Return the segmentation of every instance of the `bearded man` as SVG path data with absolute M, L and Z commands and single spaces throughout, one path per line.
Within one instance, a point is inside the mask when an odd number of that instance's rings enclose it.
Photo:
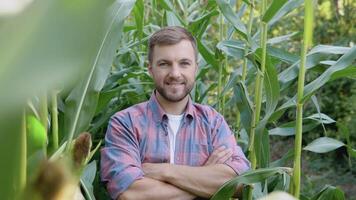
M 194 86 L 198 68 L 197 62 L 198 52 L 195 38 L 185 29 L 181 27 L 165 27 L 153 34 L 149 40 L 148 61 L 148 70 L 155 84 L 155 89 L 148 101 L 132 106 L 113 115 L 109 123 L 105 139 L 105 146 L 101 151 L 101 179 L 106 182 L 108 191 L 113 199 L 182 199 L 209 198 L 227 181 L 237 176 L 248 169 L 250 164 L 243 153 L 222 115 L 209 106 L 193 103 L 189 95 Z

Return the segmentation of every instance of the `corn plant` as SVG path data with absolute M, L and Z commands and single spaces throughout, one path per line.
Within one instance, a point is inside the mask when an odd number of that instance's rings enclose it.
M 294 152 L 295 155 L 294 160 L 293 183 L 291 189 L 293 195 L 298 199 L 300 195 L 300 187 L 301 165 L 301 158 L 302 136 L 302 128 L 303 106 L 303 99 L 305 76 L 305 72 L 306 54 L 311 44 L 312 40 L 313 18 L 313 0 L 305 0 L 304 19 L 304 27 L 303 44 L 301 50 L 301 59 L 298 80 L 298 84 L 296 112 L 297 112 L 296 117 L 295 149 Z
M 212 105 L 234 123 L 237 140 L 252 161 L 252 169 L 227 182 L 211 199 L 229 199 L 238 183 L 247 185 L 244 198 L 257 199 L 277 190 L 290 191 L 296 197 L 300 196 L 300 172 L 301 133 L 310 131 L 320 125 L 325 126 L 336 122 L 321 111 L 315 98 L 316 91 L 330 81 L 355 75 L 356 48 L 317 44 L 313 47 L 304 37 L 301 56 L 285 47 L 285 42 L 300 37 L 294 33 L 272 37 L 271 32 L 288 17 L 302 18 L 298 14 L 303 5 L 303 0 L 280 1 L 253 0 L 233 1 L 227 0 L 205 1 L 179 0 L 123 1 L 117 0 L 111 7 L 111 14 L 107 21 L 103 22 L 105 10 L 109 5 L 100 1 L 83 4 L 79 2 L 71 4 L 63 1 L 33 2 L 21 13 L 4 19 L 0 31 L 0 42 L 2 46 L 0 50 L 0 122 L 1 132 L 0 139 L 4 144 L 0 146 L 1 159 L 0 166 L 6 166 L 5 170 L 1 170 L 0 193 L 4 199 L 16 199 L 34 177 L 43 177 L 31 170 L 36 167 L 45 172 L 50 170 L 60 174 L 72 174 L 76 181 L 63 175 L 58 181 L 68 182 L 76 189 L 79 182 L 85 199 L 106 199 L 105 190 L 99 182 L 95 151 L 100 147 L 109 117 L 120 110 L 149 98 L 153 85 L 146 68 L 147 41 L 150 35 L 161 27 L 169 25 L 183 26 L 192 32 L 197 40 L 199 55 L 199 70 L 195 87 L 190 96 L 197 102 Z M 344 130 L 347 143 L 325 136 L 310 142 L 302 149 L 317 153 L 325 153 L 346 145 L 351 160 L 355 155 L 356 150 L 351 145 L 349 135 Z M 268 138 L 276 136 L 296 136 L 294 151 L 290 151 L 277 160 L 271 160 L 269 151 L 271 146 Z M 94 149 L 85 158 L 79 157 L 79 169 L 68 167 L 74 165 L 66 162 L 55 163 L 73 152 L 80 141 L 88 141 L 89 136 L 93 139 Z M 344 193 L 338 188 L 328 185 L 312 197 L 303 196 L 304 199 L 344 199 Z M 311 98 L 318 112 L 308 116 L 302 116 L 301 109 Z M 297 120 L 284 122 L 283 115 L 297 107 Z M 297 82 L 310 72 L 316 73 L 315 79 Z M 287 167 L 285 163 L 296 156 L 293 168 Z M 38 157 L 28 158 L 29 152 L 40 150 Z M 310 11 L 311 0 L 305 0 L 304 8 Z M 60 171 L 52 163 L 62 166 L 69 171 Z M 306 26 L 302 31 L 307 35 L 310 26 Z M 91 149 L 91 143 L 83 142 L 87 149 Z M 40 159 L 49 161 L 40 165 Z M 297 94 L 294 86 L 299 82 Z M 88 130 L 89 134 L 77 135 Z

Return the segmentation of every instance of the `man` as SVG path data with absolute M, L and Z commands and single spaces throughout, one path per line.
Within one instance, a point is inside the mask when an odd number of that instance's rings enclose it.
M 107 189 L 113 199 L 193 199 L 197 197 L 210 198 L 222 184 L 249 169 L 249 163 L 241 150 L 237 145 L 234 137 L 222 116 L 209 106 L 193 103 L 189 95 L 194 85 L 197 72 L 197 59 L 198 53 L 195 39 L 188 31 L 180 27 L 166 27 L 153 34 L 149 41 L 148 60 L 148 70 L 154 81 L 155 89 L 149 101 L 130 107 L 115 114 L 110 120 L 105 140 L 105 145 L 101 153 L 101 170 L 102 180 L 107 183 Z

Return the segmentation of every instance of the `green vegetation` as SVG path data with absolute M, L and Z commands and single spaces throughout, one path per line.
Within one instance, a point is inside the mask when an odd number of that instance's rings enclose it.
M 235 1 L 219 0 L 213 1 L 169 0 L 83 1 L 54 1 L 33 1 L 16 14 L 0 10 L 0 128 L 0 155 L 0 193 L 3 199 L 19 199 L 23 194 L 38 199 L 58 198 L 75 193 L 80 184 L 81 192 L 86 199 L 108 199 L 104 186 L 100 181 L 99 173 L 100 157 L 98 150 L 102 144 L 108 120 L 116 112 L 134 104 L 144 101 L 150 96 L 153 85 L 146 68 L 147 41 L 150 35 L 162 26 L 173 25 L 184 26 L 194 34 L 197 40 L 199 53 L 199 70 L 195 87 L 191 94 L 194 101 L 212 105 L 223 114 L 232 127 L 239 143 L 252 162 L 252 169 L 225 184 L 211 199 L 229 199 L 237 184 L 245 184 L 246 199 L 256 199 L 278 190 L 288 192 L 301 199 L 314 200 L 351 198 L 355 193 L 345 186 L 354 185 L 356 157 L 356 105 L 356 48 L 353 41 L 356 36 L 355 28 L 352 23 L 356 20 L 356 3 L 349 0 L 322 0 L 317 2 L 312 0 L 251 0 Z M 49 171 L 53 172 L 51 177 L 46 175 Z M 53 188 L 49 192 L 42 188 Z

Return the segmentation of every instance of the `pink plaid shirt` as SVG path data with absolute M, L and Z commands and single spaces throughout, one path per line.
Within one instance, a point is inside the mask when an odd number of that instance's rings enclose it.
M 143 178 L 144 174 L 141 167 L 141 163 L 169 163 L 170 157 L 168 132 L 167 128 L 168 122 L 167 116 L 157 101 L 154 92 L 150 100 L 133 106 L 119 112 L 112 116 L 109 123 L 105 139 L 105 146 L 101 151 L 101 175 L 102 181 L 106 182 L 108 191 L 114 200 L 131 185 L 135 180 Z M 176 137 L 176 145 L 174 163 L 178 165 L 201 166 L 206 162 L 209 156 L 215 148 L 223 145 L 233 150 L 233 157 L 224 163 L 229 166 L 235 171 L 237 175 L 249 169 L 250 164 L 243 153 L 240 147 L 236 143 L 235 138 L 224 119 L 219 113 L 209 106 L 194 103 L 189 99 L 182 122 Z

